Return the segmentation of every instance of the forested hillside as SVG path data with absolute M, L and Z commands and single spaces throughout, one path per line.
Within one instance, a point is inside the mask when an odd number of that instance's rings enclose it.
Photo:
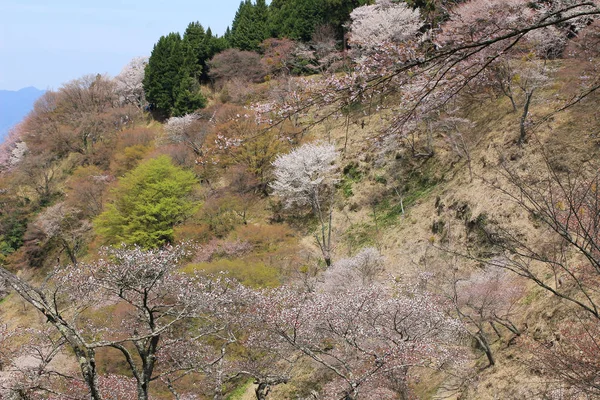
M 600 396 L 600 199 L 599 194 L 600 2 L 572 0 L 477 0 L 377 1 L 244 0 L 226 34 L 219 37 L 197 22 L 158 39 L 150 56 L 133 59 L 117 77 L 89 74 L 44 94 L 0 149 L 0 399 L 229 399 L 591 399 Z

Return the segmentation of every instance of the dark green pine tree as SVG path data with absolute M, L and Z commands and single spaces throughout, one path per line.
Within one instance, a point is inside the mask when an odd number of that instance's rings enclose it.
M 232 47 L 242 50 L 251 51 L 257 51 L 261 42 L 269 37 L 268 34 L 267 24 L 269 9 L 264 0 L 258 0 L 256 5 L 252 4 L 251 0 L 243 0 L 240 5 L 232 23 L 231 36 L 230 40 Z
M 175 103 L 175 91 L 179 88 L 181 76 L 180 68 L 183 63 L 182 41 L 179 33 L 170 33 L 169 35 L 161 37 L 154 47 L 145 70 L 145 76 L 143 81 L 143 85 L 147 100 L 155 109 L 159 117 L 166 118 L 171 115 L 171 110 Z
M 207 62 L 216 54 L 229 47 L 226 40 L 217 36 L 213 36 L 212 31 L 210 27 L 205 31 L 201 24 L 197 22 L 191 22 L 188 26 L 184 34 L 182 43 L 184 54 L 184 62 L 183 66 L 189 75 L 193 77 L 199 82 L 209 82 Z
M 293 39 L 307 42 L 311 40 L 315 27 L 326 22 L 325 18 L 326 12 L 326 2 L 323 0 L 273 0 L 270 6 L 269 19 L 269 27 L 271 36 L 276 37 Z
M 227 26 L 226 30 L 223 36 L 223 38 L 226 42 L 227 43 L 227 47 L 232 47 L 231 40 L 231 30 L 229 26 Z
M 257 33 L 260 34 L 260 38 L 258 36 L 256 40 L 260 39 L 260 40 L 259 44 L 266 39 L 270 37 L 269 32 L 269 6 L 267 5 L 265 0 L 256 0 L 254 11 L 254 27 Z
M 206 107 L 206 99 L 202 93 L 198 81 L 190 72 L 183 70 L 182 75 L 179 82 L 179 86 L 175 90 L 175 101 L 171 111 L 171 115 L 179 117 L 193 112 L 200 108 Z
M 323 21 L 333 27 L 335 31 L 338 40 L 342 40 L 345 30 L 344 26 L 350 21 L 350 14 L 354 8 L 374 3 L 374 0 L 324 0 L 325 4 L 324 15 Z
M 228 40 L 225 37 L 213 36 L 212 32 L 210 28 L 208 28 L 204 39 L 203 48 L 203 56 L 202 63 L 203 69 L 201 79 L 202 82 L 209 82 L 208 72 L 209 68 L 207 64 L 209 60 L 219 53 L 230 47 Z
M 189 24 L 184 33 L 182 41 L 182 45 L 184 58 L 182 67 L 186 69 L 187 73 L 196 79 L 200 81 L 203 70 L 205 58 L 206 56 L 204 46 L 206 37 L 206 33 L 202 25 L 198 22 L 193 22 Z

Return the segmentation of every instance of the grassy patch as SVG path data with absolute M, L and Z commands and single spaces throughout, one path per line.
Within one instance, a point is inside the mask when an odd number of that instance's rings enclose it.
M 382 227 L 392 226 L 398 222 L 398 218 L 416 204 L 419 200 L 428 196 L 436 186 L 438 181 L 427 174 L 418 175 L 414 174 L 409 176 L 401 191 L 396 191 L 390 192 L 390 194 L 374 206 L 374 214 L 377 221 L 377 226 Z
M 536 302 L 543 297 L 544 293 L 544 291 L 537 287 L 535 287 L 528 291 L 526 295 L 521 301 L 523 305 L 530 305 L 535 302 Z
M 183 269 L 183 272 L 190 273 L 197 271 L 202 271 L 208 275 L 224 274 L 224 275 L 237 280 L 246 286 L 255 287 L 276 287 L 280 285 L 280 273 L 278 269 L 260 262 L 252 262 L 240 259 L 230 260 L 224 259 L 220 259 L 207 263 L 190 264 Z
M 348 245 L 353 249 L 358 249 L 366 247 L 375 245 L 375 242 L 377 230 L 374 224 L 366 223 L 359 223 L 351 225 L 345 234 L 345 238 Z
M 243 397 L 251 386 L 253 385 L 254 379 L 248 379 L 246 382 L 241 385 L 236 387 L 232 392 L 227 395 L 226 400 L 239 400 L 243 398 Z
M 341 189 L 344 198 L 348 198 L 354 195 L 352 188 L 353 184 L 361 181 L 363 176 L 356 163 L 351 163 L 346 166 L 343 170 L 343 176 L 339 184 L 339 188 Z

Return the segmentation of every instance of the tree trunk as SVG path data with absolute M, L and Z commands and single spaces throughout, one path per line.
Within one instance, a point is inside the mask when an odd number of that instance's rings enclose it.
M 272 386 L 284 383 L 284 384 L 288 382 L 288 377 L 284 376 L 269 376 L 262 378 L 256 378 L 254 383 L 258 385 L 255 390 L 255 393 L 257 400 L 266 400 Z
M 526 127 L 525 127 L 529 109 L 533 95 L 534 91 L 533 90 L 530 92 L 526 93 L 526 97 L 522 115 L 520 121 L 520 136 L 518 142 L 519 145 L 521 145 L 525 142 L 526 136 Z
M 265 382 L 259 382 L 257 388 L 256 386 L 255 392 L 257 400 L 266 400 L 269 390 L 269 385 Z
M 71 247 L 67 241 L 63 238 L 61 238 L 64 250 L 65 250 L 71 262 L 74 266 L 78 266 L 78 262 L 75 253 L 76 249 L 75 251 L 76 246 Z
M 484 368 L 487 368 L 495 365 L 495 361 L 490 347 L 488 342 L 483 333 L 483 332 L 480 331 L 475 335 L 474 336 L 480 346 L 485 353 L 488 360 L 488 365 Z
M 94 349 L 88 346 L 78 334 L 75 328 L 65 321 L 56 309 L 51 306 L 52 303 L 47 301 L 43 292 L 24 281 L 4 268 L 0 266 L 0 277 L 6 280 L 11 287 L 26 301 L 32 305 L 46 317 L 48 322 L 54 326 L 71 347 L 77 359 L 82 374 L 82 378 L 90 390 L 90 400 L 102 400 L 102 396 L 98 387 L 97 374 Z

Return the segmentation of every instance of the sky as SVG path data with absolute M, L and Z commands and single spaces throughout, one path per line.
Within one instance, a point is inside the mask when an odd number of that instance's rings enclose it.
M 231 23 L 241 0 L 171 0 L 167 1 L 149 0 L 53 0 L 0 0 L 0 90 L 15 90 L 31 86 L 41 89 L 58 89 L 62 84 L 87 74 L 107 73 L 114 77 L 134 56 L 149 56 L 154 45 L 161 36 L 173 32 L 183 33 L 189 22 L 198 21 L 206 28 L 210 26 L 214 34 L 222 35 Z

